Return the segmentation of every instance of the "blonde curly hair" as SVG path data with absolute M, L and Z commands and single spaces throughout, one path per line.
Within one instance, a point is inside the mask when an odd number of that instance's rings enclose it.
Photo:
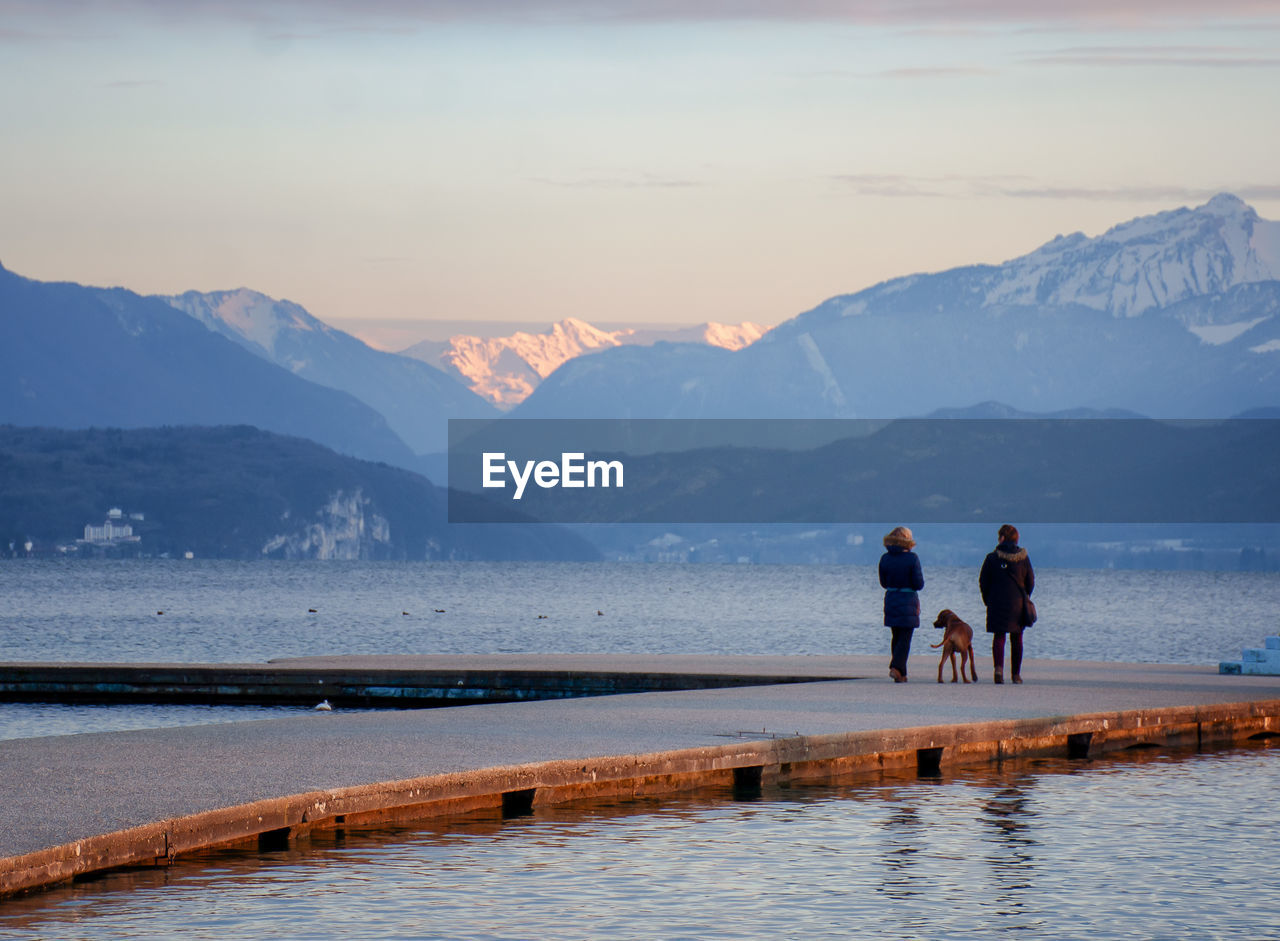
M 907 549 L 913 548 L 916 544 L 910 529 L 904 526 L 897 526 L 883 537 L 883 543 L 885 547 L 897 546 Z

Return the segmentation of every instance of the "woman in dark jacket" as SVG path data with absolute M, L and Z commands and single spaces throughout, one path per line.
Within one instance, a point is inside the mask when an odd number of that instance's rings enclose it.
M 891 659 L 889 674 L 895 683 L 907 682 L 907 664 L 913 632 L 919 625 L 920 605 L 917 593 L 924 585 L 920 559 L 911 549 L 916 545 L 909 528 L 898 526 L 884 537 L 885 552 L 879 562 L 879 578 L 881 586 L 886 589 L 884 601 L 884 625 L 891 628 Z
M 984 560 L 979 577 L 979 589 L 987 610 L 986 631 L 993 634 L 992 649 L 995 684 L 1003 683 L 1005 636 L 1010 638 L 1012 683 L 1021 684 L 1020 670 L 1023 654 L 1022 632 L 1025 626 L 1025 603 L 1034 589 L 1034 573 L 1026 551 L 1018 546 L 1019 532 L 1013 525 L 1004 524 L 998 532 L 999 544 Z

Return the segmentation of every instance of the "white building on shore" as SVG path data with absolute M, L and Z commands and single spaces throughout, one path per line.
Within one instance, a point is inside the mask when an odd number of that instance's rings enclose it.
M 83 539 L 78 539 L 77 543 L 82 545 L 103 546 L 112 546 L 141 542 L 141 537 L 134 534 L 130 520 L 126 518 L 122 510 L 118 508 L 110 508 L 102 525 L 85 524 Z M 134 518 L 141 518 L 141 514 L 130 514 Z

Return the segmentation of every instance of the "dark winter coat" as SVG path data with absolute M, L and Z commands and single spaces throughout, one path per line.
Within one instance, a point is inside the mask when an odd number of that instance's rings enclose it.
M 904 547 L 889 546 L 879 561 L 879 578 L 881 586 L 886 589 L 884 601 L 884 625 L 890 627 L 903 627 L 918 628 L 920 623 L 920 603 L 917 593 L 924 585 L 921 563 L 917 555 Z
M 1025 593 L 1028 598 L 1034 589 L 1034 573 L 1025 549 L 1018 547 L 1016 543 L 1002 542 L 984 560 L 979 577 L 979 588 L 987 611 L 986 626 L 987 633 L 1019 633 L 1024 629 L 1021 622 Z

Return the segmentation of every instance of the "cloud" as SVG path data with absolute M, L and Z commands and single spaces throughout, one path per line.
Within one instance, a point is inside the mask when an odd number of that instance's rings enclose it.
M 1024 59 L 1024 64 L 1053 66 L 1116 67 L 1245 68 L 1280 66 L 1280 56 L 1259 56 L 1256 49 L 1228 46 L 1087 46 L 1054 50 Z
M 944 196 L 951 195 L 938 186 L 939 180 L 926 178 L 892 174 L 841 174 L 831 177 L 836 181 L 847 186 L 859 195 L 898 197 Z
M 858 71 L 843 69 L 810 70 L 794 73 L 799 78 L 858 80 L 865 79 L 885 79 L 926 80 L 990 76 L 1000 74 L 1000 70 L 985 66 L 940 66 L 902 67 L 873 71 Z
M 1170 184 L 1124 184 L 1106 187 L 1095 187 L 1061 184 L 1046 184 L 1025 176 L 966 177 L 962 176 L 921 177 L 890 174 L 838 174 L 830 178 L 858 195 L 889 197 L 935 197 L 950 198 L 1001 197 L 1021 199 L 1138 202 L 1203 202 L 1222 192 L 1230 192 L 1247 201 L 1280 199 L 1280 184 L 1242 183 L 1212 187 L 1192 187 Z
M 120 89 L 128 89 L 146 87 L 159 86 L 163 84 L 161 81 L 153 79 L 139 79 L 135 80 L 120 80 L 105 82 L 98 87 Z
M 985 67 L 939 66 L 937 67 L 909 67 L 889 69 L 871 74 L 875 76 L 889 78 L 918 79 L 947 78 L 990 75 L 997 74 L 997 70 Z
M 541 184 L 565 188 L 600 189 L 670 189 L 693 188 L 705 186 L 703 182 L 688 179 L 660 177 L 649 174 L 618 174 L 616 175 L 586 175 L 578 177 L 553 178 L 549 177 L 532 177 L 529 181 Z
M 1026 182 L 1030 178 L 1018 176 L 974 177 L 952 175 L 929 177 L 900 174 L 881 174 L 860 173 L 832 175 L 831 179 L 860 195 L 896 197 L 960 197 L 980 195 L 988 195 L 1000 186 Z
M 550 23 L 788 21 L 910 26 L 915 28 L 968 27 L 987 25 L 1096 24 L 1118 27 L 1182 22 L 1256 19 L 1274 23 L 1278 17 L 1273 0 L 1148 0 L 1142 3 L 1117 4 L 1114 0 L 1074 0 L 1069 4 L 1029 3 L 1024 0 L 182 0 L 98 0 L 91 7 L 108 16 L 143 13 L 171 23 L 210 17 L 258 22 L 294 23 L 395 21 L 410 23 L 449 21 L 488 21 Z M 54 19 L 85 12 L 84 0 L 0 0 L 0 15 L 44 16 Z
M 1151 185 L 1139 184 L 1106 187 L 1054 186 L 1008 186 L 996 188 L 983 195 L 996 195 L 1017 198 L 1026 198 L 1056 200 L 1118 201 L 1168 201 L 1209 199 L 1221 189 L 1206 189 L 1200 190 L 1174 185 Z
M 1136 184 L 1105 187 L 1039 186 L 1010 186 L 999 189 L 993 195 L 1029 199 L 1177 203 L 1200 204 L 1223 192 L 1231 193 L 1246 201 L 1280 199 L 1280 184 L 1253 184 L 1246 183 L 1211 187 L 1191 187 L 1172 185 L 1158 185 Z

